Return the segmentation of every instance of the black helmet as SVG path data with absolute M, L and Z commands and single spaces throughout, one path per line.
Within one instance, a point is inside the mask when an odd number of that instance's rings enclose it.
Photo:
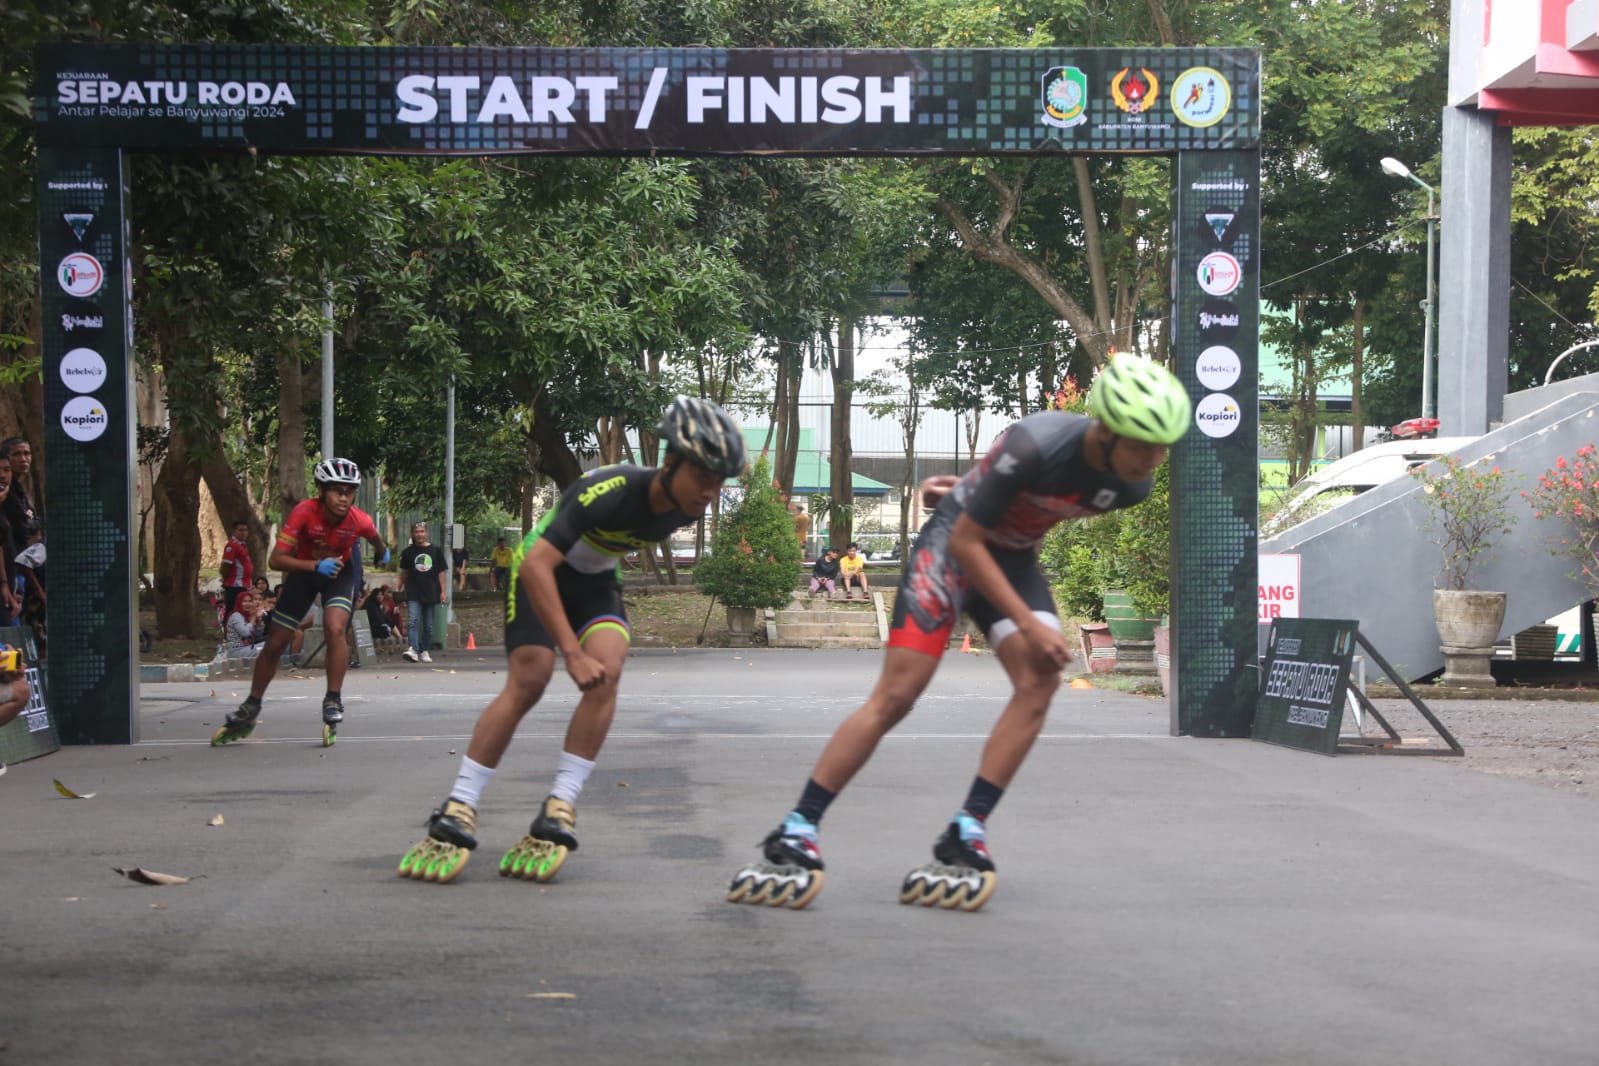
M 740 427 L 724 410 L 710 401 L 689 397 L 680 397 L 665 410 L 658 430 L 659 436 L 666 442 L 668 455 L 675 454 L 711 472 L 726 478 L 739 477 L 743 472 L 746 461 L 745 444 Z

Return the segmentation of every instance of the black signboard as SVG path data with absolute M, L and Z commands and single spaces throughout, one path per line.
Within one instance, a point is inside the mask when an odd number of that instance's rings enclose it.
M 1351 664 L 1357 640 L 1358 622 L 1350 620 L 1276 619 L 1272 625 L 1262 672 L 1253 730 L 1254 739 L 1329 755 L 1336 754 Z
M 1259 140 L 1259 53 L 1252 49 L 1066 48 L 976 50 L 509 48 L 62 44 L 39 49 L 34 102 L 40 144 L 137 148 L 236 147 L 303 153 L 491 154 L 496 153 L 617 154 L 991 154 L 1072 151 L 1136 153 L 1255 148 Z

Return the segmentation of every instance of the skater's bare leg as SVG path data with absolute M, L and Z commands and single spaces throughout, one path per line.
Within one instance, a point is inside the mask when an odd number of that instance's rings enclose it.
M 882 673 L 869 699 L 839 727 L 825 747 L 812 773 L 812 781 L 832 792 L 839 792 L 867 762 L 882 738 L 907 715 L 936 672 L 938 659 L 901 646 L 886 649 Z
M 997 646 L 996 653 L 1010 678 L 1014 692 L 991 732 L 980 761 L 979 776 L 1002 789 L 1007 788 L 1032 747 L 1044 724 L 1051 700 L 1061 681 L 1060 671 L 1038 657 L 1025 638 L 1014 632 Z
M 466 756 L 483 767 L 496 768 L 503 757 L 522 718 L 542 697 L 553 673 L 555 658 L 553 649 L 539 646 L 526 645 L 515 648 L 510 654 L 505 684 L 501 691 L 481 714 L 474 728 Z
M 349 611 L 343 608 L 327 608 L 323 613 L 327 686 L 328 691 L 334 693 L 342 692 L 342 683 L 348 671 L 349 663 L 348 631 Z
M 278 670 L 283 653 L 289 645 L 296 631 L 274 623 L 269 628 L 266 640 L 262 649 L 256 657 L 253 668 L 250 694 L 250 698 L 260 701 Z
M 613 628 L 597 628 L 585 636 L 582 642 L 584 652 L 604 664 L 606 681 L 596 687 L 584 692 L 567 728 L 563 751 L 589 761 L 595 760 L 606 738 L 614 716 L 619 681 L 629 646 L 629 639 L 625 633 Z

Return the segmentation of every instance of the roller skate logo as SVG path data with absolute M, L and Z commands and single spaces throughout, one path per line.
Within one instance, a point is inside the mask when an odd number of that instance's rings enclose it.
M 529 833 L 502 857 L 499 867 L 499 875 L 542 883 L 550 881 L 561 868 L 570 852 L 577 850 L 578 841 L 575 835 L 575 811 L 570 803 L 552 795 L 546 798 L 540 813 L 530 826 Z
M 471 806 L 452 797 L 429 817 L 427 836 L 404 854 L 397 871 L 399 877 L 444 884 L 453 881 L 464 869 L 476 845 L 476 810 Z
M 986 830 L 981 820 L 963 811 L 958 813 L 934 846 L 934 862 L 914 868 L 904 878 L 899 897 L 901 903 L 973 912 L 981 908 L 992 895 L 997 885 L 997 877 L 986 843 Z
M 730 902 L 804 909 L 821 890 L 825 878 L 815 825 L 796 812 L 789 815 L 783 824 L 769 834 L 762 844 L 765 860 L 740 869 L 730 883 L 726 898 Z

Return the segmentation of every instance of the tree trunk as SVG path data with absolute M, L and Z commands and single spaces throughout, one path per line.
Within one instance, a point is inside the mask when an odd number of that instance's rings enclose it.
M 198 525 L 200 467 L 191 461 L 189 437 L 175 426 L 170 434 L 167 455 L 155 485 L 155 513 L 156 541 L 160 546 L 155 565 L 155 598 L 158 634 L 164 638 L 202 638 L 208 631 L 203 625 L 196 589 L 196 578 L 200 565 L 200 537 Z
M 1351 370 L 1351 395 L 1352 449 L 1357 451 L 1363 448 L 1364 433 L 1362 391 L 1365 299 L 1356 297 L 1353 309 L 1353 336 Z
M 831 438 L 828 524 L 830 546 L 842 548 L 847 544 L 852 534 L 853 496 L 851 419 L 855 366 L 855 326 L 852 318 L 841 315 L 838 326 L 838 341 L 832 368 L 833 400 L 830 421 Z
M 787 345 L 781 344 L 776 364 L 776 378 L 772 414 L 766 442 L 760 454 L 770 457 L 773 482 L 780 485 L 779 469 L 781 456 L 785 453 L 788 409 L 787 400 L 787 391 L 789 380 L 785 365 Z
M 279 386 L 278 478 L 279 508 L 285 518 L 305 498 L 306 480 L 304 381 L 297 350 L 287 347 L 279 352 L 277 359 Z
M 265 574 L 269 548 L 267 527 L 252 507 L 245 487 L 228 463 L 222 440 L 220 434 L 207 442 L 199 467 L 214 502 L 218 518 L 224 531 L 230 535 L 234 524 L 241 519 L 249 523 L 248 546 L 252 559 L 258 563 L 257 572 Z
M 793 362 L 787 395 L 787 414 L 785 419 L 788 429 L 786 444 L 779 454 L 779 478 L 785 497 L 792 494 L 797 466 L 797 459 L 801 437 L 800 414 L 800 401 L 803 361 L 796 357 Z
M 552 478 L 555 482 L 558 490 L 563 490 L 582 475 L 581 464 L 568 445 L 552 409 L 548 393 L 540 387 L 532 402 L 534 417 L 531 433 L 538 450 L 538 470 Z

